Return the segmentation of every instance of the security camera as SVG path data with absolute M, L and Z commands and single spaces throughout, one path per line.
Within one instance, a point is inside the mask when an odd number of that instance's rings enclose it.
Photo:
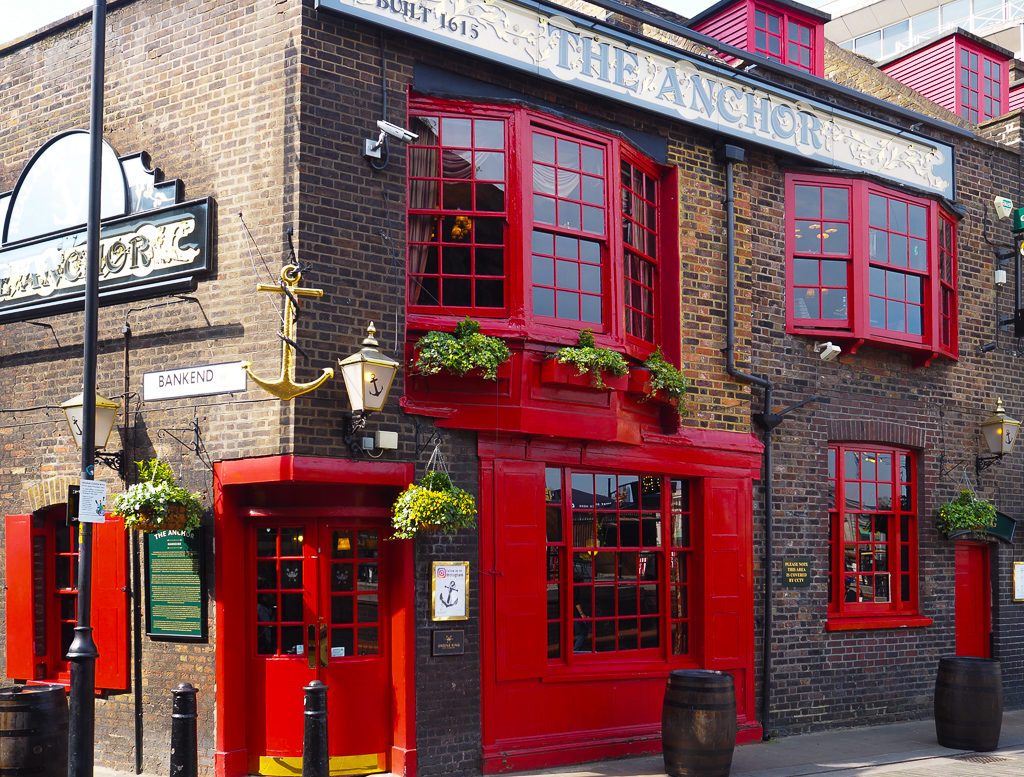
M 377 120 L 377 126 L 382 132 L 391 137 L 406 143 L 412 142 L 418 138 L 417 134 L 399 126 L 383 120 Z
M 364 156 L 373 159 L 382 159 L 382 149 L 387 136 L 406 143 L 412 142 L 418 138 L 417 134 L 384 120 L 378 120 L 377 125 L 380 131 L 379 137 L 375 140 L 367 138 L 364 142 Z
M 1011 199 L 1003 196 L 995 196 L 993 202 L 997 218 L 1002 219 L 1008 218 L 1011 214 L 1013 205 Z
M 814 346 L 814 351 L 819 354 L 819 358 L 823 361 L 831 361 L 837 358 L 841 353 L 841 347 L 832 343 L 831 341 L 816 342 Z

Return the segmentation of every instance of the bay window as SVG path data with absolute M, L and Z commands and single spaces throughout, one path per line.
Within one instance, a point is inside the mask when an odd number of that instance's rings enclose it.
M 618 346 L 642 358 L 659 343 L 660 311 L 675 307 L 662 296 L 675 290 L 674 282 L 664 289 L 661 278 L 676 271 L 665 262 L 675 260 L 663 236 L 674 230 L 663 223 L 670 215 L 662 205 L 671 182 L 666 171 L 620 138 L 525 108 L 461 103 L 412 97 L 409 122 L 419 137 L 408 149 L 408 302 L 410 326 L 438 324 L 436 318 L 472 316 L 497 333 L 521 325 L 532 339 L 556 342 L 575 341 L 578 331 L 590 328 L 604 345 Z
M 956 230 L 953 218 L 935 203 L 881 187 L 867 181 L 813 176 L 787 176 L 787 327 L 789 332 L 849 340 L 855 349 L 862 342 L 918 352 L 926 363 L 937 354 L 957 358 L 956 313 Z

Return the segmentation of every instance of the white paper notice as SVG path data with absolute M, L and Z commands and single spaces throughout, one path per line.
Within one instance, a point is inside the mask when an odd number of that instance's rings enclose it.
M 105 481 L 87 480 L 81 480 L 80 485 L 79 510 L 79 520 L 85 522 L 100 523 L 104 522 L 106 491 L 107 485 Z

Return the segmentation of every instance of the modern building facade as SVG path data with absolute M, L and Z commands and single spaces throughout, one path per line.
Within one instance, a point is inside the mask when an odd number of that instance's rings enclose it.
M 187 681 L 199 688 L 201 768 L 214 775 L 290 774 L 301 754 L 303 688 L 316 679 L 328 685 L 331 769 L 337 774 L 480 775 L 659 749 L 665 676 L 676 668 L 720 669 L 735 677 L 740 742 L 783 733 L 928 715 L 938 656 L 958 652 L 999 657 L 1012 706 L 1024 695 L 1014 564 L 1024 556 L 1011 533 L 940 537 L 933 515 L 967 480 L 1013 521 L 1021 493 L 1019 451 L 975 476 L 978 427 L 1001 396 L 1010 415 L 1023 412 L 1012 338 L 997 322 L 1014 311 L 1010 293 L 991 282 L 998 249 L 1015 247 L 1010 225 L 992 215 L 993 197 L 1017 192 L 1019 115 L 986 126 L 986 136 L 821 37 L 822 16 L 792 3 L 744 4 L 747 38 L 730 41 L 646 6 L 496 2 L 452 5 L 359 2 L 201 3 L 193 8 L 129 0 L 109 5 L 99 392 L 123 405 L 109 446 L 134 461 L 160 455 L 210 507 L 198 534 L 133 533 L 113 514 L 96 526 L 97 762 L 147 772 L 166 768 L 170 688 Z M 2 191 L 0 384 L 5 390 L 0 501 L 5 518 L 5 672 L 13 682 L 67 682 L 66 642 L 74 619 L 76 530 L 64 522 L 78 455 L 58 405 L 80 390 L 81 141 L 88 110 L 89 19 L 83 15 L 4 47 Z M 478 503 L 477 528 L 391 540 L 390 509 L 398 494 L 439 462 Z M 422 335 L 453 329 L 468 316 L 511 350 L 496 377 L 419 374 L 413 365 Z M 355 419 L 336 363 L 358 349 L 372 320 L 380 347 L 405 365 L 381 412 Z M 595 381 L 551 357 L 584 336 L 624 357 L 628 373 Z M 646 362 L 655 351 L 683 370 L 693 387 L 682 404 L 652 394 Z M 791 61 L 764 40 L 795 25 Z M 126 485 L 104 471 L 111 493 Z

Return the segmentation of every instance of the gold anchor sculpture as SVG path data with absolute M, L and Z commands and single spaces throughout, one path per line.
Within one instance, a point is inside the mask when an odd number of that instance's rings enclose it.
M 295 383 L 295 364 L 296 306 L 298 296 L 323 297 L 323 289 L 299 288 L 301 274 L 297 265 L 289 264 L 282 269 L 280 286 L 258 284 L 257 290 L 263 292 L 273 292 L 285 295 L 281 373 L 280 377 L 274 381 L 263 380 L 251 371 L 252 362 L 245 362 L 242 366 L 255 383 L 269 393 L 284 401 L 314 390 L 335 374 L 332 368 L 325 368 L 321 376 L 311 382 L 303 383 Z

